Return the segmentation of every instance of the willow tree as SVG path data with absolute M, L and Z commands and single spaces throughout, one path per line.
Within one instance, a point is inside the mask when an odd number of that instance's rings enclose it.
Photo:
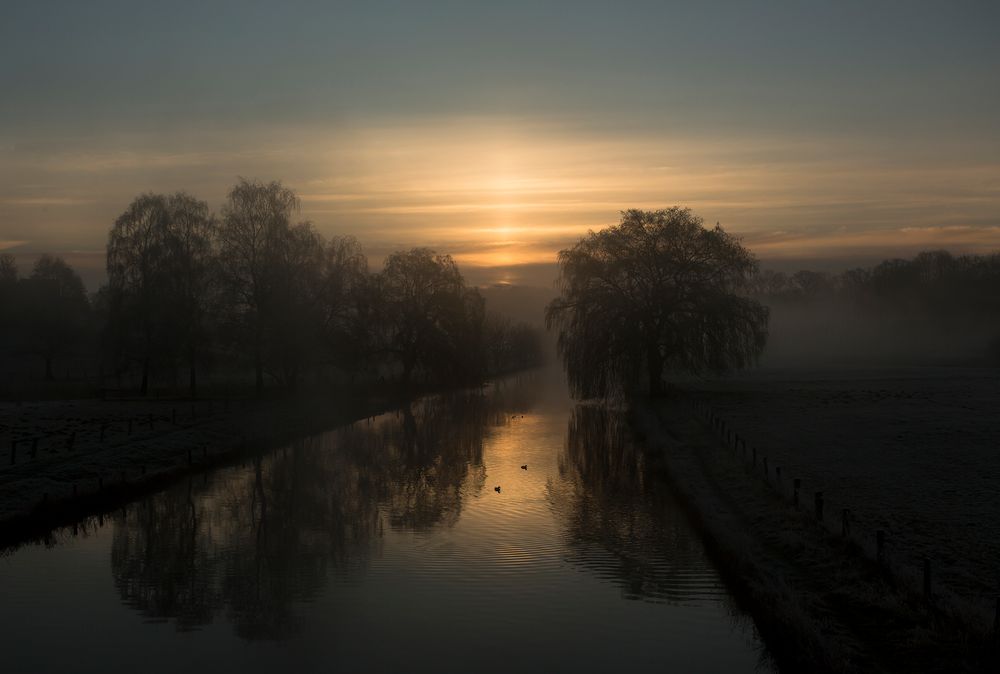
M 196 395 L 195 367 L 200 347 L 205 339 L 210 284 L 211 242 L 214 223 L 206 203 L 181 192 L 169 195 L 148 193 L 138 196 L 116 220 L 109 233 L 107 248 L 107 261 L 109 313 L 109 336 L 117 354 L 128 360 L 139 360 L 142 375 L 141 394 L 147 394 L 152 365 L 171 365 L 184 356 L 188 360 L 191 394 Z
M 688 209 L 676 208 L 654 211 L 630 210 L 623 212 L 620 224 L 590 234 L 559 254 L 561 295 L 548 305 L 546 312 L 547 327 L 558 330 L 558 346 L 574 395 L 581 397 L 607 396 L 638 389 L 646 378 L 650 395 L 662 394 L 664 373 L 724 372 L 750 366 L 764 349 L 767 336 L 768 309 L 745 294 L 758 263 L 752 254 L 721 227 L 705 228 L 702 220 Z

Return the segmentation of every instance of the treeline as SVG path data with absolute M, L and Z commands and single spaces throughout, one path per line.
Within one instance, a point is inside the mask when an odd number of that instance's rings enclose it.
M 1000 254 L 955 256 L 946 251 L 927 251 L 908 259 L 890 259 L 868 268 L 855 268 L 836 274 L 804 270 L 789 274 L 768 270 L 761 271 L 752 281 L 751 293 L 770 306 L 775 319 L 773 334 L 780 339 L 780 331 L 793 323 L 792 318 L 811 321 L 813 325 L 831 332 L 828 336 L 815 335 L 818 345 L 826 344 L 824 337 L 845 336 L 850 341 L 830 346 L 830 350 L 844 352 L 848 347 L 880 358 L 897 353 L 916 363 L 923 355 L 936 362 L 989 360 L 1000 361 Z M 797 348 L 804 349 L 809 344 L 799 344 Z
M 300 204 L 294 192 L 279 182 L 265 183 L 241 179 L 229 192 L 220 213 L 213 214 L 206 203 L 184 193 L 139 195 L 113 223 L 107 243 L 107 283 L 89 299 L 77 274 L 60 259 L 43 255 L 27 278 L 19 278 L 12 256 L 0 256 L 0 300 L 3 304 L 3 347 L 10 353 L 33 354 L 44 360 L 46 378 L 54 378 L 56 359 L 90 349 L 104 383 L 128 381 L 144 396 L 155 386 L 197 394 L 203 372 L 233 383 L 250 383 L 259 395 L 267 385 L 293 391 L 306 381 L 319 385 L 336 382 L 387 381 L 403 386 L 475 384 L 488 376 L 538 364 L 543 356 L 542 336 L 536 329 L 489 314 L 479 290 L 466 286 L 452 257 L 422 247 L 389 255 L 382 270 L 372 274 L 360 245 L 352 237 L 324 237 L 308 222 L 292 222 Z

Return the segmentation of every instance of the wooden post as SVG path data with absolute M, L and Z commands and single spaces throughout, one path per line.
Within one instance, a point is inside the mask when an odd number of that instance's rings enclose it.
M 880 567 L 885 565 L 885 530 L 876 530 L 876 560 Z
M 932 591 L 931 580 L 931 561 L 929 558 L 925 557 L 923 561 L 923 591 L 925 600 L 930 604 L 932 596 L 931 589 Z
M 845 507 L 842 511 L 842 537 L 846 538 L 850 536 L 850 510 Z
M 823 522 L 823 508 L 824 504 L 823 499 L 823 491 L 818 491 L 814 495 L 815 513 L 817 521 Z
M 780 488 L 781 482 L 781 468 L 780 466 L 776 466 L 775 470 L 775 474 L 776 482 Z
M 793 503 L 796 509 L 799 507 L 800 501 L 800 496 L 801 478 L 794 478 L 793 483 Z

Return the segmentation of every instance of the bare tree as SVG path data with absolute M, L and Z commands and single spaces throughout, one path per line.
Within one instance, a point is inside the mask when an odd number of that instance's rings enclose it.
M 279 313 L 283 308 L 281 287 L 289 288 L 288 264 L 297 253 L 293 251 L 295 238 L 292 233 L 291 216 L 298 208 L 298 200 L 294 192 L 277 181 L 266 183 L 242 178 L 230 191 L 223 209 L 219 235 L 220 272 L 229 302 L 229 313 L 237 342 L 250 351 L 253 362 L 256 389 L 259 395 L 264 387 L 265 358 L 270 344 L 281 327 Z M 306 232 L 298 232 L 299 243 L 308 236 Z
M 20 301 L 19 321 L 22 326 L 26 350 L 41 357 L 45 364 L 45 380 L 54 380 L 53 362 L 55 358 L 79 346 L 84 340 L 88 326 L 90 307 L 81 278 L 62 258 L 42 255 L 36 263 L 29 278 L 22 280 L 19 285 Z
M 379 278 L 387 343 L 386 350 L 401 364 L 403 385 L 408 384 L 415 369 L 440 372 L 450 368 L 458 376 L 468 376 L 468 362 L 479 361 L 479 351 L 485 315 L 482 299 L 478 292 L 467 289 L 455 263 L 449 255 L 439 255 L 428 248 L 415 248 L 406 252 L 397 252 L 389 257 Z M 472 351 L 476 351 L 475 358 L 469 358 Z
M 187 357 L 190 369 L 189 380 L 192 394 L 196 393 L 197 382 L 195 371 L 198 347 L 205 335 L 206 302 L 209 296 L 212 222 L 207 205 L 184 193 L 170 195 L 146 194 L 139 196 L 115 222 L 109 234 L 107 252 L 109 331 L 116 352 L 125 358 L 138 360 L 141 366 L 141 394 L 147 394 L 152 365 L 174 364 L 179 357 Z
M 559 255 L 561 295 L 547 306 L 546 317 L 549 328 L 558 330 L 558 345 L 574 394 L 585 397 L 603 396 L 635 388 L 645 375 L 651 396 L 661 394 L 665 370 L 688 372 L 721 371 L 747 366 L 759 356 L 766 342 L 768 310 L 744 294 L 757 263 L 753 255 L 719 226 L 706 230 L 701 219 L 687 209 L 675 208 L 657 211 L 625 210 L 619 224 L 589 235 Z
M 168 300 L 178 340 L 177 346 L 188 363 L 189 392 L 193 398 L 197 396 L 197 368 L 202 349 L 208 340 L 210 332 L 210 313 L 215 297 L 213 271 L 214 256 L 213 245 L 216 222 L 209 212 L 208 204 L 182 192 L 168 196 L 167 201 L 169 215 L 168 258 L 167 262 L 171 283 Z

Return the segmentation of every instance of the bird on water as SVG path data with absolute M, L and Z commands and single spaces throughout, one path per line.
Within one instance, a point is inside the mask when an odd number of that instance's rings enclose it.
M 499 493 L 501 492 L 501 488 L 498 484 L 498 486 L 495 486 L 494 489 L 497 493 Z

